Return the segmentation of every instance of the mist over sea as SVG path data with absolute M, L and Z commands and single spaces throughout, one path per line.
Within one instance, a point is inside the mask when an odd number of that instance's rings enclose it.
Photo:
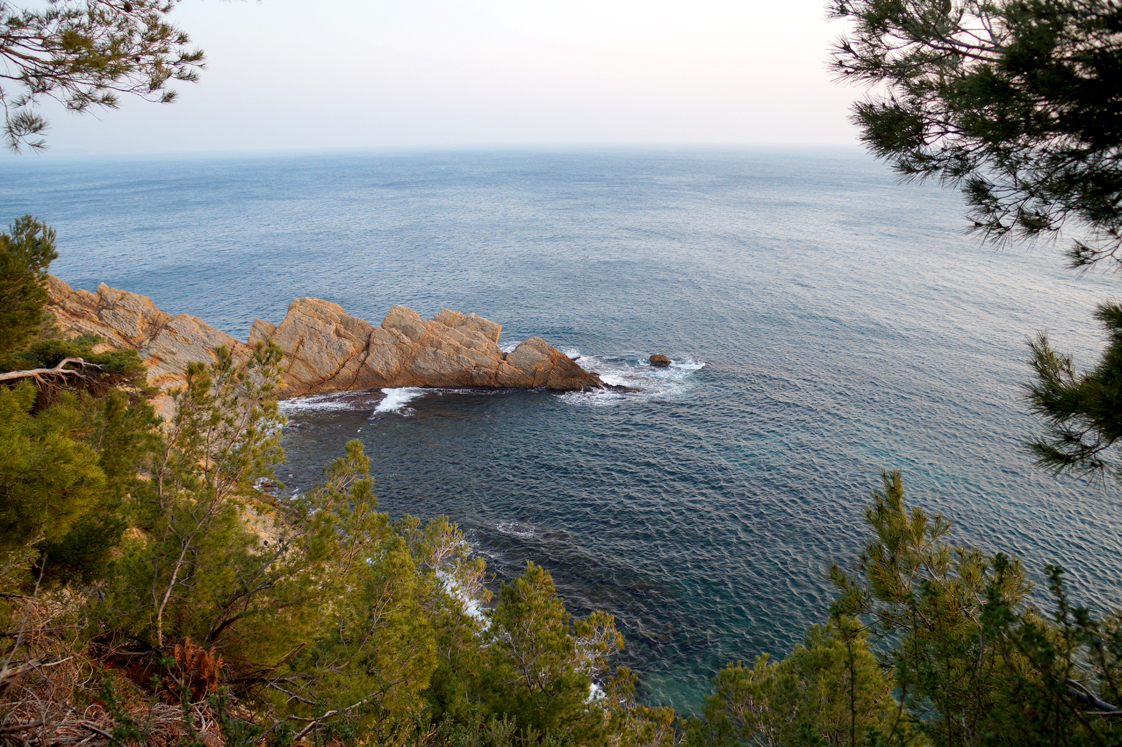
M 531 560 L 548 568 L 574 614 L 601 608 L 614 614 L 628 644 L 622 660 L 640 672 L 649 699 L 694 709 L 709 678 L 726 662 L 790 650 L 808 624 L 823 621 L 833 594 L 824 572 L 832 561 L 852 562 L 867 534 L 861 515 L 881 468 L 901 468 L 911 501 L 949 516 L 958 540 L 1020 555 L 1038 580 L 1045 562 L 1067 567 L 1075 600 L 1105 608 L 1120 600 L 1122 500 L 1102 484 L 1053 479 L 1035 469 L 1020 444 L 1036 427 L 1022 400 L 1028 337 L 1043 329 L 1083 367 L 1094 363 L 1101 336 L 1091 317 L 1095 304 L 1116 295 L 1117 277 L 1067 271 L 1057 246 L 995 250 L 967 237 L 960 196 L 932 185 L 899 185 L 887 168 L 856 148 L 616 149 L 64 159 L 27 157 L 0 161 L 0 222 L 31 212 L 57 228 L 59 256 L 51 271 L 73 285 L 93 290 L 99 282 L 145 294 L 167 313 L 191 313 L 243 340 L 255 316 L 278 324 L 293 296 L 320 296 L 376 324 L 394 304 L 408 305 L 429 319 L 444 306 L 503 323 L 503 346 L 538 334 L 610 380 L 640 388 L 634 395 L 404 390 L 310 398 L 288 404 L 287 463 L 278 469 L 289 490 L 306 488 L 351 437 L 366 445 L 382 511 L 453 518 L 499 578 L 512 578 Z M 670 355 L 675 365 L 662 371 L 645 365 L 652 352 Z

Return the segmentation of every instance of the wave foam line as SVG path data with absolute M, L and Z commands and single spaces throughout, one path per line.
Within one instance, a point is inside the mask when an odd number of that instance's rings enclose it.
M 438 568 L 435 573 L 442 583 L 447 594 L 458 601 L 461 605 L 464 613 L 482 623 L 484 631 L 488 628 L 490 623 L 486 616 L 482 602 L 476 597 L 466 593 L 459 584 L 452 573 L 443 568 Z
M 281 412 L 286 414 L 291 413 L 329 411 L 342 411 L 354 409 L 353 404 L 347 401 L 338 393 L 309 395 L 278 401 L 278 407 Z
M 568 393 L 561 395 L 564 400 L 571 403 L 602 405 L 638 399 L 642 401 L 669 396 L 677 396 L 692 388 L 693 384 L 690 380 L 693 373 L 705 367 L 706 363 L 690 359 L 672 360 L 668 368 L 650 367 L 647 356 L 630 354 L 625 356 L 583 356 L 577 362 L 582 368 L 598 375 L 606 384 L 629 387 L 639 391 L 632 393 L 604 392 Z

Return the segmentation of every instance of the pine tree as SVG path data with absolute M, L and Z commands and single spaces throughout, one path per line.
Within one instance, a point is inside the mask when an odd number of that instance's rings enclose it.
M 144 369 L 135 351 L 93 354 L 91 339 L 66 340 L 41 338 L 27 344 L 42 333 L 48 264 L 56 257 L 53 229 L 27 215 L 13 223 L 9 234 L 0 234 L 0 555 L 31 554 L 39 580 L 53 582 L 102 578 L 126 525 L 120 507 L 137 482 L 138 472 L 154 442 L 152 409 L 142 400 Z
M 1087 233 L 1073 241 L 1069 254 L 1076 267 L 1109 258 L 1119 261 L 1122 244 L 1122 162 L 1118 161 L 1122 142 L 1122 8 L 1109 0 L 925 0 L 903 3 L 892 0 L 832 0 L 830 14 L 853 24 L 834 48 L 832 67 L 842 79 L 876 87 L 877 94 L 854 106 L 864 143 L 906 178 L 935 178 L 963 189 L 977 231 L 991 241 L 1014 236 L 1033 237 L 1064 230 Z
M 39 331 L 44 307 L 47 301 L 46 277 L 48 266 L 57 256 L 54 246 L 55 231 L 28 214 L 14 221 L 7 233 L 0 234 L 0 358 L 23 349 Z
M 817 744 L 841 747 L 907 741 L 898 721 L 898 704 L 891 692 L 894 684 L 871 652 L 862 625 L 855 619 L 838 615 L 825 624 L 812 626 L 787 657 L 775 663 L 765 654 L 758 657 L 751 668 L 739 663 L 727 665 L 713 680 L 717 691 L 707 699 L 703 719 L 690 723 L 689 736 L 693 745 L 778 745 Z
M 70 112 L 84 112 L 96 108 L 117 108 L 121 92 L 160 102 L 171 102 L 176 92 L 168 87 L 171 81 L 194 81 L 203 63 L 203 52 L 189 48 L 189 37 L 167 21 L 178 0 L 53 0 L 45 5 L 20 7 L 10 2 L 0 2 L 0 104 L 5 112 L 4 137 L 9 148 L 17 152 L 26 146 L 37 150 L 46 147 L 42 135 L 49 125 L 36 106 L 44 99 L 57 100 Z

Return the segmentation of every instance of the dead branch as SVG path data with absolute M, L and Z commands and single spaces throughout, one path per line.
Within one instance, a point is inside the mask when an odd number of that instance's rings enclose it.
M 79 722 L 78 725 L 81 728 L 86 729 L 94 733 L 103 737 L 111 742 L 113 741 L 113 737 L 105 731 L 93 725 L 86 722 Z
M 90 368 L 101 370 L 103 366 L 85 360 L 81 358 L 69 357 L 63 359 L 52 368 L 41 368 L 0 373 L 0 382 L 25 378 L 31 378 L 41 385 L 47 386 L 51 383 L 43 377 L 60 377 L 64 379 L 71 376 L 83 379 L 91 378 L 85 374 L 83 369 Z M 64 368 L 70 364 L 76 364 L 80 368 Z
M 52 656 L 45 659 L 36 658 L 26 662 L 19 663 L 13 666 L 9 665 L 4 666 L 0 673 L 0 693 L 3 693 L 23 675 L 42 666 L 49 666 L 52 661 Z

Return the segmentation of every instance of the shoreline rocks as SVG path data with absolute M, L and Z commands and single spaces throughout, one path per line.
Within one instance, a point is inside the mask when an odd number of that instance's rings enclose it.
M 291 302 L 284 320 L 277 326 L 259 319 L 254 322 L 249 337 L 249 345 L 271 339 L 285 352 L 282 396 L 292 396 L 342 390 L 401 387 L 541 388 L 566 391 L 589 391 L 608 387 L 594 374 L 588 372 L 539 337 L 531 337 L 506 354 L 497 345 L 502 325 L 475 315 L 444 309 L 431 320 L 425 320 L 413 310 L 400 305 L 390 309 L 378 327 L 346 313 L 338 304 L 314 298 L 299 298 Z
M 314 298 L 293 299 L 284 318 L 277 326 L 257 318 L 250 329 L 248 345 L 188 314 L 171 315 L 155 307 L 150 298 L 100 284 L 95 293 L 71 287 L 62 280 L 49 275 L 47 309 L 67 335 L 94 333 L 104 338 L 98 350 L 135 348 L 149 369 L 148 383 L 168 393 L 183 383 L 188 361 L 212 361 L 211 349 L 224 344 L 237 359 L 246 359 L 255 343 L 270 339 L 284 351 L 280 392 L 281 398 L 336 391 L 396 387 L 540 388 L 565 391 L 613 389 L 539 337 L 531 337 L 506 354 L 497 346 L 502 325 L 479 316 L 444 309 L 429 321 L 405 306 L 393 306 L 378 327 L 345 312 L 338 304 Z M 157 401 L 157 409 L 166 415 L 171 399 L 166 396 Z

